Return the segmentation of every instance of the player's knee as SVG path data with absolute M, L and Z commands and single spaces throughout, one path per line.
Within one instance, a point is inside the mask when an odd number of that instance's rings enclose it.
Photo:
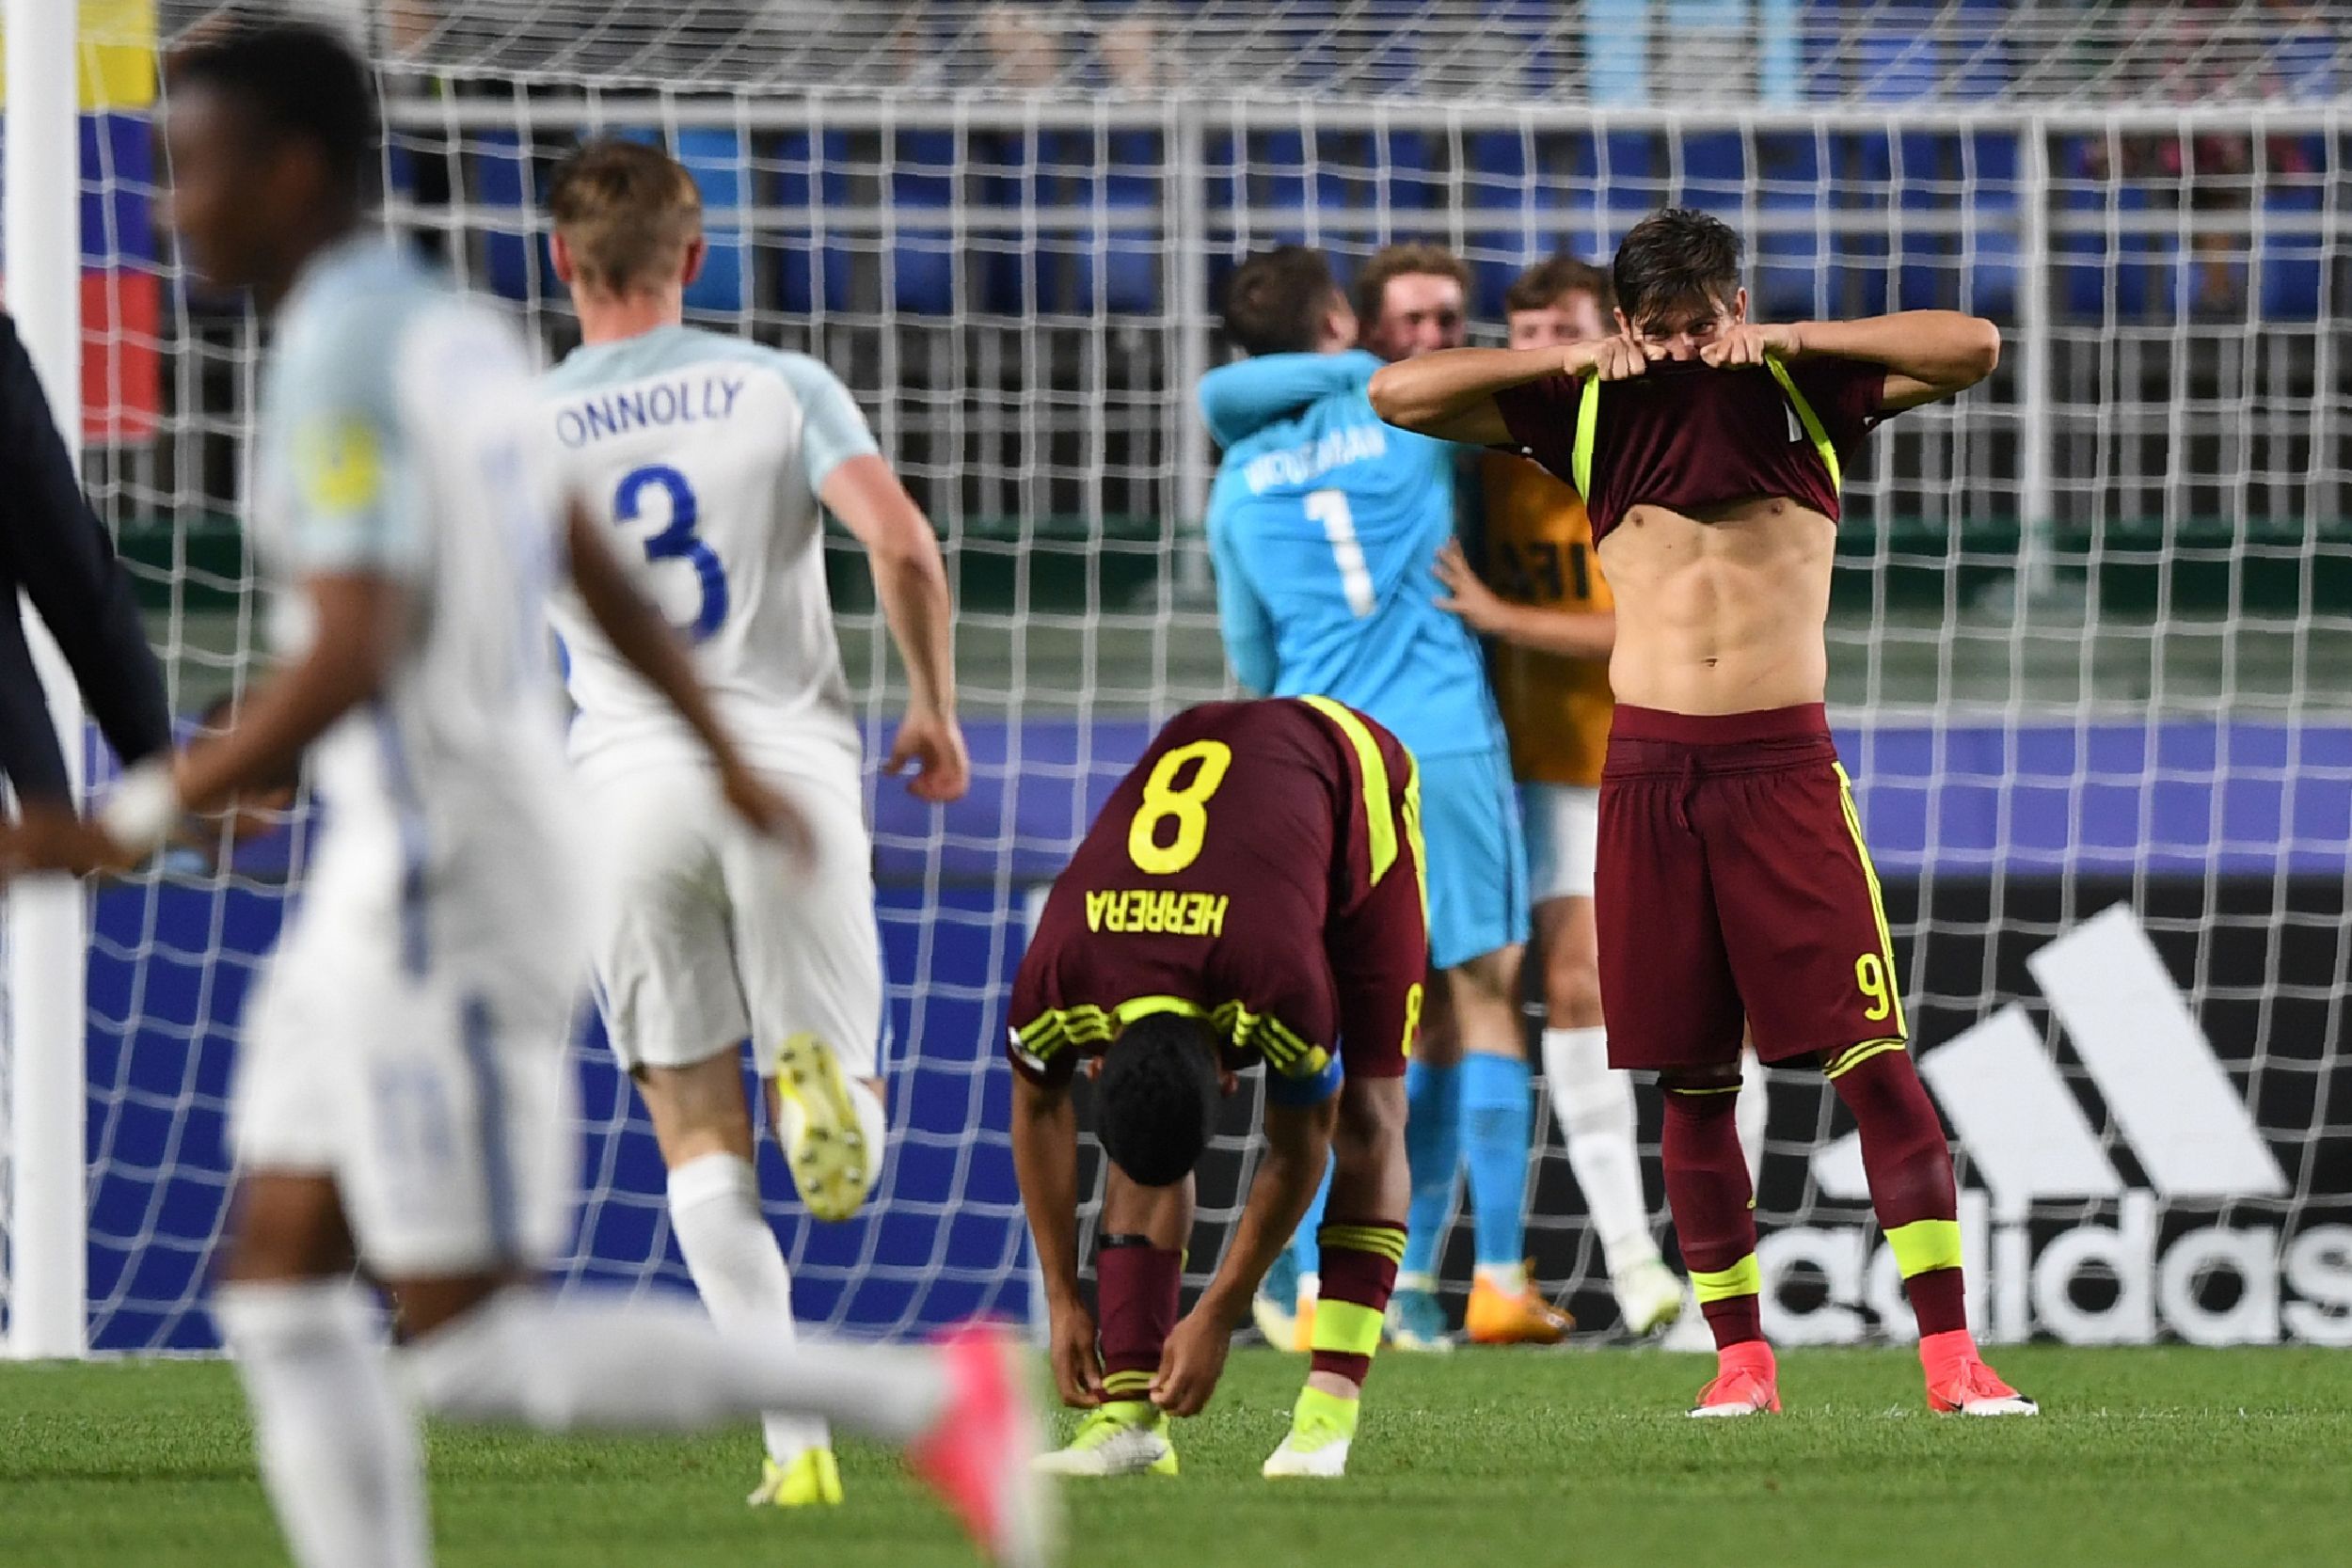
M 1205 1021 L 1172 1013 L 1153 1013 L 1129 1022 L 1106 1051 L 1096 1085 L 1097 1132 L 1108 1159 L 1132 1180 L 1143 1187 L 1166 1187 L 1181 1181 L 1194 1169 L 1215 1128 L 1221 1087 L 1216 1039 Z
M 1554 954 L 1548 958 L 1546 968 L 1547 1023 L 1553 1028 L 1585 1028 L 1601 1026 L 1603 1018 L 1598 971 L 1590 955 Z
M 1335 1158 L 1345 1164 L 1359 1164 L 1402 1151 L 1408 1117 L 1403 1078 L 1351 1078 L 1341 1098 L 1332 1136 Z
M 1458 1029 L 1467 1049 L 1479 1049 L 1482 1042 L 1504 1034 L 1516 1039 L 1518 1028 L 1518 985 L 1522 949 L 1516 944 L 1480 957 L 1448 971 L 1448 987 Z

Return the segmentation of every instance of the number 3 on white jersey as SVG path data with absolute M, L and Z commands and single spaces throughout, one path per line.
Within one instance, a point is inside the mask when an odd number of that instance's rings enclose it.
M 1370 615 L 1375 607 L 1375 594 L 1367 562 L 1356 533 L 1346 493 L 1337 489 L 1325 489 L 1309 493 L 1305 499 L 1306 516 L 1322 524 L 1341 575 L 1344 594 L 1354 615 L 1359 618 Z
M 614 493 L 613 515 L 616 524 L 635 523 L 642 515 L 644 493 L 650 488 L 665 492 L 671 515 L 668 525 L 644 541 L 644 557 L 651 562 L 683 559 L 694 567 L 700 589 L 699 606 L 691 620 L 679 626 L 678 630 L 697 643 L 708 640 L 725 623 L 730 598 L 723 565 L 713 549 L 694 531 L 700 519 L 695 494 L 682 472 L 669 465 L 654 464 L 634 468 L 622 477 Z

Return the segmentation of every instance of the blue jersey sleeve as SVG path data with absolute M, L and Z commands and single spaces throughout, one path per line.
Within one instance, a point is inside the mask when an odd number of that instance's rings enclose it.
M 1273 692 L 1278 673 L 1277 634 L 1270 612 L 1248 580 L 1231 528 L 1213 519 L 1209 533 L 1212 561 L 1216 578 L 1220 633 L 1230 665 L 1238 682 L 1255 696 Z
M 1359 390 L 1367 385 L 1382 362 L 1369 353 L 1352 351 L 1342 354 L 1282 354 L 1253 357 L 1211 371 L 1202 379 L 1199 390 L 1201 412 L 1212 436 L 1221 447 L 1229 447 L 1279 420 L 1295 416 L 1326 397 Z

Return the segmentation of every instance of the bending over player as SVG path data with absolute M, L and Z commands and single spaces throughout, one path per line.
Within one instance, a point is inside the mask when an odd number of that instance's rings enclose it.
M 1582 494 L 1619 612 L 1610 675 L 1617 703 L 1602 784 L 1596 885 L 1601 983 L 1613 1067 L 1659 1071 L 1666 1098 L 1662 1155 L 1667 1192 L 1693 1286 L 1718 1342 L 1720 1370 L 1693 1414 L 1715 1416 L 1779 1408 L 1774 1361 L 1761 1333 L 1753 1194 L 1734 1122 L 1743 1013 L 1764 1061 L 1818 1061 L 1857 1120 L 1872 1197 L 1916 1316 L 1930 1406 L 1984 1416 L 2034 1411 L 1982 1362 L 1966 1326 L 1953 1170 L 1942 1126 L 1908 1055 L 1890 936 L 1853 801 L 1824 721 L 1825 639 L 1842 469 L 1873 424 L 1899 411 L 1955 395 L 1992 372 L 2000 343 L 1992 323 L 1946 310 L 1774 326 L 1748 323 L 1738 238 L 1719 219 L 1673 210 L 1648 217 L 1629 233 L 1613 262 L 1619 336 L 1556 348 L 1454 351 L 1387 368 L 1373 384 L 1375 406 L 1403 427 L 1484 444 L 1522 446 Z
M 911 698 L 887 770 L 919 762 L 912 792 L 941 803 L 963 795 L 969 768 L 956 718 L 949 591 L 934 533 L 877 449 L 850 393 L 817 360 L 683 325 L 683 293 L 704 260 L 699 198 L 689 172 L 658 147 L 604 139 L 578 149 L 554 173 L 554 267 L 570 290 L 584 341 L 547 380 L 546 421 L 568 488 L 608 527 L 643 589 L 665 602 L 752 765 L 811 821 L 816 863 L 798 868 L 728 818 L 694 739 L 568 598 L 554 606 L 578 713 L 569 751 L 619 883 L 594 944 L 610 1042 L 643 1096 L 665 1162 L 671 1222 L 700 1294 L 723 1326 L 789 1340 L 795 1333 L 787 1261 L 761 1207 L 739 1046 L 748 1037 L 802 1200 L 818 1219 L 849 1218 L 878 1179 L 884 1148 L 878 1062 L 882 986 L 861 776 L 862 751 L 827 601 L 819 502 L 866 546 L 880 600 L 908 671 Z M 822 1423 L 771 1415 L 757 1506 L 838 1503 L 839 1473 Z
M 698 1307 L 544 1291 L 537 1278 L 566 1234 L 577 1156 L 567 1043 L 586 957 L 580 828 L 564 768 L 540 617 L 563 566 L 604 637 L 668 702 L 701 746 L 716 794 L 751 825 L 775 830 L 794 815 L 736 749 L 685 656 L 578 510 L 565 528 L 534 422 L 528 352 L 498 314 L 459 295 L 388 239 L 366 209 L 380 155 L 368 70 L 336 36 L 315 26 L 230 24 L 174 59 L 166 124 L 173 223 L 191 266 L 215 284 L 251 288 L 274 328 L 257 416 L 254 537 L 278 594 L 285 661 L 222 736 L 132 770 L 95 824 L 31 814 L 6 840 L 6 864 L 125 865 L 163 844 L 178 820 L 280 776 L 310 747 L 327 818 L 294 912 L 246 1018 L 232 1111 L 234 1212 L 214 1308 L 252 1408 L 262 1478 L 299 1568 L 424 1568 L 431 1559 L 419 1415 L 386 1362 L 372 1280 L 389 1292 L 416 1401 L 445 1417 L 564 1429 L 705 1427 L 779 1408 L 832 1417 L 901 1446 L 1007 1561 L 1044 1561 L 1017 1373 L 990 1336 L 966 1336 L 939 1352 L 797 1346 L 714 1328 Z
M 1332 1170 L 1310 1370 L 1289 1434 L 1263 1466 L 1267 1477 L 1342 1475 L 1405 1239 L 1404 1073 L 1420 1013 L 1427 952 L 1417 769 L 1409 752 L 1372 721 L 1327 698 L 1200 705 L 1173 719 L 1118 786 L 1053 889 L 1014 984 L 1009 1048 L 1016 1069 L 1013 1151 L 1051 1310 L 1054 1371 L 1064 1402 L 1091 1412 L 1070 1447 L 1041 1462 L 1063 1475 L 1174 1473 L 1165 1417 L 1198 1413 L 1209 1400 L 1253 1291 L 1304 1214 L 1328 1163 Z M 1193 1217 L 1193 1174 L 1235 1069 L 1266 1064 L 1265 1154 L 1226 1257 L 1190 1315 L 1177 1322 L 1181 1272 Z M 1070 1085 L 1081 1058 L 1100 1058 L 1094 1103 L 1108 1169 L 1097 1260 L 1100 1332 L 1078 1294 L 1076 1124 Z

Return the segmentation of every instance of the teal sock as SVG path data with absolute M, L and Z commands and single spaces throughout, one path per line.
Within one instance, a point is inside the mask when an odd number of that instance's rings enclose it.
M 1516 1266 L 1523 1262 L 1525 1193 L 1530 1166 L 1533 1128 L 1530 1067 L 1524 1059 L 1471 1053 L 1463 1061 L 1461 1101 L 1462 1141 L 1469 1171 L 1477 1265 Z
M 1408 1112 L 1406 1138 L 1410 1184 L 1406 1246 L 1399 1272 L 1409 1275 L 1435 1275 L 1443 1231 L 1453 1213 L 1460 1158 L 1462 1073 L 1458 1066 L 1435 1066 L 1415 1061 L 1408 1064 L 1406 1080 Z
M 1317 1234 L 1324 1221 L 1332 1181 L 1332 1166 L 1327 1163 L 1325 1173 L 1307 1212 L 1289 1244 L 1289 1252 L 1301 1275 L 1320 1275 Z

